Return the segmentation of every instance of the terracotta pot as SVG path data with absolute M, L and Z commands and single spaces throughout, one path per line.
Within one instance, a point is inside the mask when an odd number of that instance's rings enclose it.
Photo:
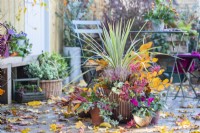
M 84 118 L 90 118 L 91 116 L 90 117 L 90 112 L 84 113 L 86 112 L 82 112 L 78 114 L 79 117 Z
M 156 114 L 152 119 L 151 123 L 153 124 L 157 124 L 159 120 L 160 116 L 160 112 L 158 111 L 157 110 Z
M 139 117 L 135 115 L 133 115 L 134 119 L 134 120 L 138 126 L 139 125 L 141 127 L 143 127 L 147 126 L 151 123 L 152 117 L 151 116 L 147 116 L 143 118 Z
M 120 122 L 125 123 L 126 123 L 132 119 L 133 118 L 132 113 L 132 108 L 133 108 L 131 103 L 128 101 L 127 101 L 120 99 L 118 95 L 113 93 L 110 93 L 109 98 L 112 102 L 115 102 L 119 105 L 118 106 L 117 108 L 113 110 L 113 115 L 114 119 L 118 120 L 118 116 L 121 115 L 123 119 L 121 120 L 120 121 Z
M 90 110 L 91 120 L 92 118 L 92 123 L 95 127 L 96 126 L 100 125 L 103 121 L 102 117 L 100 115 L 100 109 L 96 107 L 94 109 Z
M 13 52 L 10 56 L 18 56 L 18 53 L 17 52 Z

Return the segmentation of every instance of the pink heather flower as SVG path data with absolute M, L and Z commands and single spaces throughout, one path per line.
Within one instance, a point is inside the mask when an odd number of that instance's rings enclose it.
M 138 101 L 137 100 L 133 98 L 133 99 L 130 100 L 130 101 L 134 106 L 138 107 Z
M 146 99 L 143 95 L 141 98 L 141 101 L 145 101 Z
M 137 64 L 130 64 L 130 70 L 133 72 L 138 72 L 138 71 L 140 68 L 140 63 L 135 63 Z
M 154 98 L 148 98 L 148 105 L 149 107 L 152 102 L 153 102 Z
M 160 67 L 159 65 L 155 65 L 151 67 L 150 70 L 152 72 L 159 72 L 161 68 Z

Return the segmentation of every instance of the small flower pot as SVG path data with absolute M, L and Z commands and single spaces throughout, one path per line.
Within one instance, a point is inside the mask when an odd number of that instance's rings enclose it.
M 103 121 L 102 117 L 100 115 L 100 109 L 96 107 L 95 108 L 90 110 L 91 120 L 92 118 L 92 124 L 95 126 L 99 126 Z
M 160 112 L 158 111 L 157 110 L 156 114 L 152 119 L 151 124 L 158 124 L 158 123 L 160 116 Z
M 162 19 L 160 23 L 158 23 L 152 22 L 152 27 L 154 31 L 163 31 L 164 29 L 164 21 Z
M 139 125 L 141 127 L 143 127 L 147 126 L 151 123 L 152 117 L 151 116 L 147 116 L 143 118 L 139 117 L 135 115 L 133 115 L 134 119 L 134 120 L 138 126 Z

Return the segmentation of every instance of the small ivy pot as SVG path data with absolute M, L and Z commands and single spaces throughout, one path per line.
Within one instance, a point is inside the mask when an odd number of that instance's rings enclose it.
M 150 116 L 145 116 L 144 118 L 136 116 L 137 115 L 133 115 L 135 123 L 141 127 L 143 127 L 147 126 L 151 123 L 152 119 L 152 117 Z
M 98 107 L 94 107 L 94 108 L 90 110 L 91 120 L 92 118 L 92 124 L 95 126 L 99 126 L 103 121 L 103 119 L 100 115 L 100 109 Z

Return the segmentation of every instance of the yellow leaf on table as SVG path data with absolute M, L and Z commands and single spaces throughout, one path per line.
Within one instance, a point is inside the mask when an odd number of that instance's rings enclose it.
M 0 88 L 0 96 L 4 94 L 5 92 L 6 91 Z
M 36 106 L 39 106 L 43 103 L 40 101 L 30 101 L 32 102 L 28 102 L 27 105 L 30 106 L 34 106 L 32 107 Z
M 104 127 L 111 128 L 112 127 L 109 123 L 105 122 L 104 122 L 100 124 L 100 127 Z
M 29 133 L 31 131 L 30 128 L 24 128 L 26 129 L 22 129 L 21 132 L 22 133 Z
M 86 126 L 80 121 L 79 121 L 75 123 L 77 125 L 75 126 L 77 129 L 82 128 L 86 128 Z

